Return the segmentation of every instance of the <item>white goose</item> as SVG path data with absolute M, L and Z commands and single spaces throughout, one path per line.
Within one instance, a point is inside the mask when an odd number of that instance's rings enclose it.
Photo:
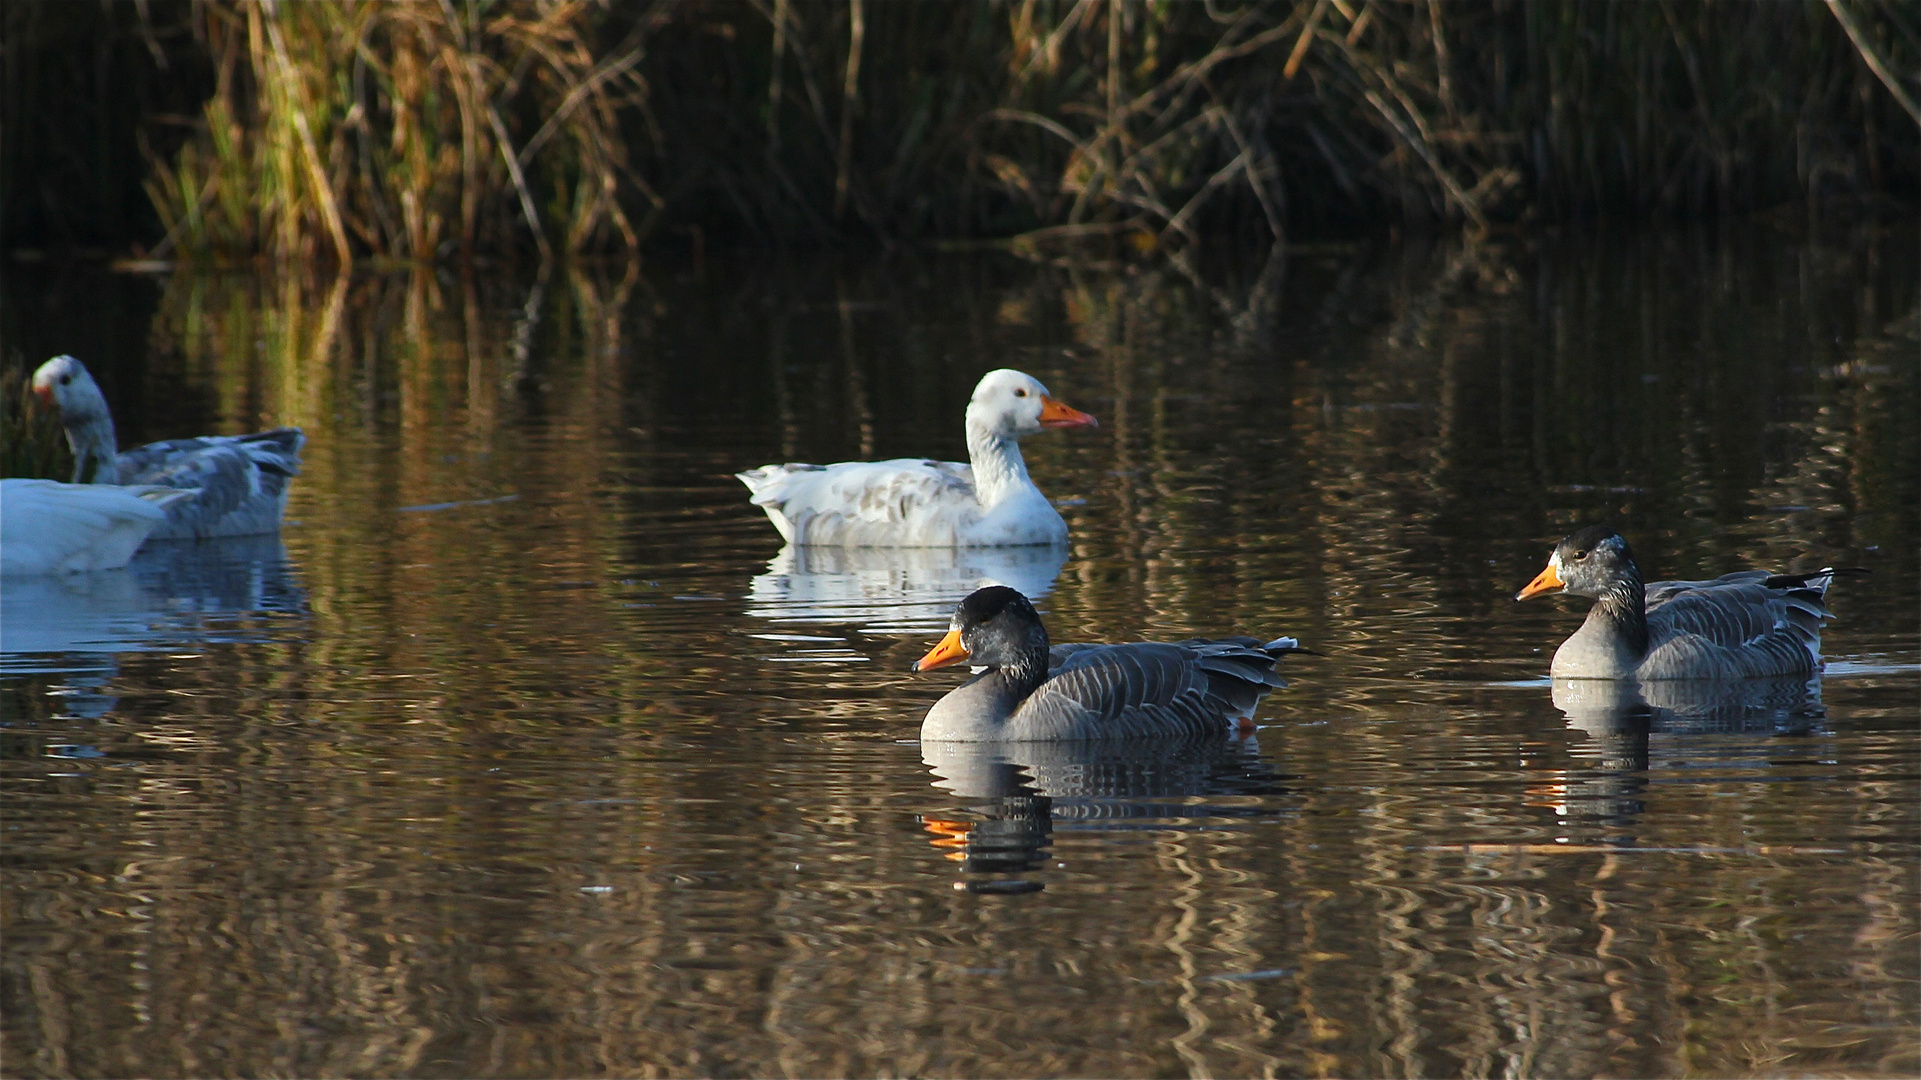
M 110 569 L 125 567 L 138 547 L 167 520 L 169 508 L 193 501 L 196 490 L 150 485 L 69 484 L 51 480 L 11 478 L 0 481 L 0 573 L 10 577 Z
M 1739 679 L 1806 675 L 1821 670 L 1820 641 L 1822 621 L 1830 615 L 1823 598 L 1835 574 L 1864 571 L 1827 569 L 1805 574 L 1774 575 L 1762 570 L 1741 571 L 1708 581 L 1669 581 L 1645 585 L 1626 541 L 1607 527 L 1590 525 L 1557 543 L 1545 568 L 1515 596 L 1517 601 L 1558 592 L 1596 600 L 1581 628 L 1559 646 L 1549 670 L 1555 679 Z
M 1039 380 L 1013 369 L 991 371 L 978 382 L 965 414 L 970 464 L 907 458 L 873 462 L 770 465 L 736 474 L 790 544 L 854 547 L 961 547 L 1065 544 L 1067 525 L 1029 477 L 1017 440 L 1045 429 L 1096 426 L 1097 420 L 1052 398 Z
M 101 484 L 134 484 L 199 489 L 200 498 L 168 504 L 167 520 L 152 534 L 156 538 L 236 536 L 276 532 L 280 526 L 291 478 L 299 473 L 304 436 L 298 428 L 282 428 L 240 436 L 210 436 L 157 442 L 117 453 L 114 427 L 104 396 L 80 360 L 64 355 L 49 360 L 35 372 L 32 391 L 59 412 L 76 460 L 74 481 Z

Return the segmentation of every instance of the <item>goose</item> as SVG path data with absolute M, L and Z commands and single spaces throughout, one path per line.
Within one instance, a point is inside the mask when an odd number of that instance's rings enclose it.
M 913 668 L 926 671 L 966 661 L 985 670 L 941 698 L 929 711 L 920 730 L 923 742 L 1062 741 L 1148 736 L 1225 734 L 1233 721 L 1247 721 L 1259 700 L 1272 688 L 1285 685 L 1273 669 L 1283 654 L 1302 650 L 1294 639 L 1282 637 L 1263 645 L 1253 638 L 1193 639 L 1176 643 L 1064 644 L 1050 648 L 1048 633 L 1027 597 L 1006 586 L 989 586 L 973 593 L 957 606 L 946 634 Z
M 197 490 L 153 485 L 70 484 L 46 479 L 9 478 L 0 481 L 0 575 L 21 576 L 113 569 L 125 566 L 142 543 L 166 521 L 172 507 L 194 500 Z
M 1031 376 L 1008 368 L 987 373 L 975 387 L 965 417 L 969 464 L 909 458 L 821 465 L 795 463 L 766 466 L 737 474 L 788 544 L 854 547 L 967 547 L 1066 544 L 1066 523 L 1029 477 L 1017 440 L 1045 429 L 1097 426 L 1097 419 L 1051 398 L 1045 386 Z
M 153 534 L 154 538 L 201 538 L 278 532 L 291 478 L 299 473 L 304 433 L 291 427 L 238 436 L 212 436 L 161 441 L 118 453 L 113 423 L 104 397 L 82 362 L 64 354 L 43 363 L 32 378 L 32 391 L 60 414 L 75 458 L 74 483 L 154 485 L 199 489 L 200 498 L 169 504 L 167 519 Z
M 1627 542 L 1612 530 L 1598 524 L 1575 532 L 1556 544 L 1545 568 L 1514 597 L 1518 601 L 1559 592 L 1596 600 L 1583 625 L 1556 649 L 1550 672 L 1555 679 L 1729 679 L 1805 675 L 1821 670 L 1819 646 L 1822 621 L 1830 615 L 1823 598 L 1835 574 L 1852 572 L 1827 568 L 1811 573 L 1776 575 L 1760 570 L 1736 572 L 1708 581 L 1668 581 L 1644 586 Z

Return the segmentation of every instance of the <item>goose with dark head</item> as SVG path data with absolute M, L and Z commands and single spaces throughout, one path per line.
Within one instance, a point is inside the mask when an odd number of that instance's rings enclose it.
M 1830 615 L 1823 598 L 1835 575 L 1860 571 L 1827 568 L 1809 573 L 1777 575 L 1761 570 L 1740 571 L 1707 581 L 1667 581 L 1645 585 L 1628 543 L 1612 529 L 1595 524 L 1571 534 L 1555 545 L 1544 568 L 1514 597 L 1518 601 L 1561 592 L 1595 601 L 1584 624 L 1556 650 L 1550 669 L 1555 678 L 1670 680 L 1747 678 L 1810 674 L 1821 669 L 1820 638 L 1822 621 Z
M 1263 643 L 1254 638 L 1194 639 L 1175 643 L 1067 644 L 1052 646 L 1040 617 L 1026 597 L 1006 586 L 991 586 L 972 593 L 957 607 L 946 635 L 913 666 L 923 672 L 965 662 L 980 670 L 973 679 L 947 694 L 931 708 L 920 731 L 923 741 L 1058 741 L 1150 736 L 1219 734 L 1250 718 L 1254 706 L 1272 688 L 1283 685 L 1273 667 L 1288 652 L 1302 651 L 1291 637 Z

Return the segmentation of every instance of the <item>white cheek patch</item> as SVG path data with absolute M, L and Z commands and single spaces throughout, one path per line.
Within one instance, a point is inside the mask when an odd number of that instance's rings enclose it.
M 1563 565 L 1560 552 L 1557 548 L 1551 554 L 1549 562 L 1549 566 L 1556 571 L 1557 578 Z

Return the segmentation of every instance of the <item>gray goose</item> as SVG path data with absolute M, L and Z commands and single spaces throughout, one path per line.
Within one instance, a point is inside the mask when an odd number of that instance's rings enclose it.
M 279 530 L 291 478 L 300 472 L 300 454 L 306 438 L 298 428 L 282 428 L 241 436 L 213 436 L 167 440 L 117 453 L 114 426 L 104 396 L 81 361 L 65 354 L 49 360 L 35 372 L 32 391 L 59 413 L 75 458 L 74 483 L 149 485 L 198 490 L 199 497 L 166 505 L 166 520 L 152 534 L 153 539 L 271 534 Z
M 1778 575 L 1759 570 L 1736 572 L 1708 581 L 1667 581 L 1645 585 L 1625 539 L 1604 526 L 1589 526 L 1566 537 L 1554 547 L 1546 567 L 1515 596 L 1517 601 L 1559 592 L 1596 600 L 1584 624 L 1557 649 L 1550 668 L 1554 678 L 1670 680 L 1685 679 L 1729 679 L 1805 675 L 1819 670 L 1822 620 L 1830 616 L 1823 596 L 1836 573 L 1858 572 L 1826 568 L 1811 573 Z
M 1026 596 L 1006 586 L 991 586 L 972 593 L 957 607 L 947 634 L 913 668 L 925 671 L 966 661 L 985 670 L 935 703 L 922 724 L 921 739 L 928 742 L 1053 741 L 1225 733 L 1234 721 L 1245 720 L 1268 690 L 1284 684 L 1273 669 L 1285 653 L 1301 651 L 1295 639 L 1283 637 L 1263 645 L 1255 638 L 1195 639 L 1175 643 L 1067 644 L 1051 647 L 1045 627 Z

